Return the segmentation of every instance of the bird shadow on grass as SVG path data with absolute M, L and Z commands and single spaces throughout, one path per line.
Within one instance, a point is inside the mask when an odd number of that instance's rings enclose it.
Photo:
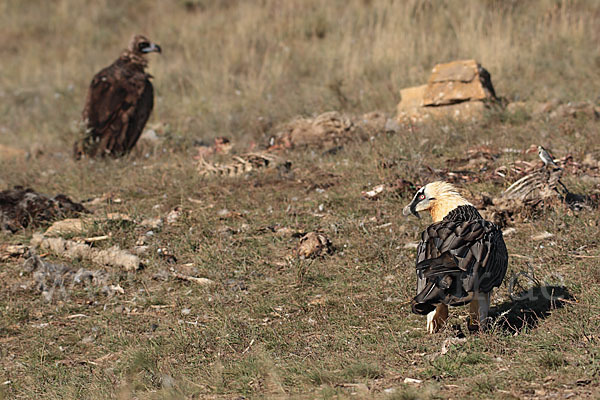
M 494 325 L 504 332 L 511 333 L 516 333 L 536 328 L 538 324 L 550 315 L 552 311 L 563 307 L 572 297 L 567 288 L 563 286 L 551 285 L 538 285 L 516 293 L 511 293 L 511 300 L 508 300 L 490 309 L 490 315 L 494 321 Z

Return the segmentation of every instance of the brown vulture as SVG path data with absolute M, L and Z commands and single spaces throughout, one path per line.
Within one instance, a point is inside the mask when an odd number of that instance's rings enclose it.
M 412 302 L 412 312 L 427 315 L 427 329 L 429 333 L 437 332 L 444 324 L 448 317 L 448 306 L 456 306 L 470 303 L 469 330 L 477 330 L 486 326 L 492 290 L 502 283 L 508 264 L 508 254 L 500 228 L 491 222 L 484 220 L 475 207 L 457 192 L 456 188 L 449 183 L 437 181 L 428 184 L 418 190 L 410 204 L 403 209 L 403 215 L 412 214 L 420 218 L 418 212 L 428 210 L 434 222 L 421 234 L 421 241 L 417 249 L 416 269 L 417 277 L 417 293 Z
M 75 157 L 87 156 L 91 157 L 108 155 L 114 157 L 118 157 L 126 154 L 133 148 L 141 134 L 153 108 L 154 98 L 151 75 L 144 71 L 148 63 L 145 55 L 152 52 L 161 52 L 161 48 L 143 35 L 135 35 L 131 40 L 128 49 L 124 50 L 118 59 L 95 75 L 88 90 L 86 101 L 82 116 L 86 130 L 84 137 L 75 143 L 74 149 Z

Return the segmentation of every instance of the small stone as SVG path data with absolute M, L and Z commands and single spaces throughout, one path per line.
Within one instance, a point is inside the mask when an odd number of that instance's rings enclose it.
M 217 216 L 221 218 L 225 218 L 229 217 L 231 212 L 227 209 L 222 209 L 217 212 Z
M 550 238 L 554 236 L 553 234 L 546 231 L 542 232 L 542 233 L 532 236 L 531 239 L 534 240 L 538 241 L 543 240 Z
M 508 236 L 514 234 L 516 231 L 516 229 L 512 227 L 508 227 L 510 228 L 506 228 L 502 231 L 503 235 L 504 236 Z
M 161 377 L 161 383 L 162 387 L 166 389 L 170 389 L 174 387 L 175 385 L 175 381 L 170 375 L 164 374 Z
M 172 224 L 177 221 L 181 214 L 181 207 L 176 207 L 175 209 L 170 212 L 169 213 L 166 218 L 166 220 L 168 224 Z
M 80 341 L 85 344 L 93 343 L 95 340 L 96 339 L 92 336 L 86 336 Z
M 137 246 L 133 247 L 133 253 L 139 256 L 143 255 L 148 252 L 149 246 L 145 245 L 141 245 L 143 246 Z
M 159 217 L 155 217 L 157 218 L 152 218 L 144 219 L 141 223 L 141 225 L 147 228 L 154 229 L 159 229 L 163 224 L 163 219 Z

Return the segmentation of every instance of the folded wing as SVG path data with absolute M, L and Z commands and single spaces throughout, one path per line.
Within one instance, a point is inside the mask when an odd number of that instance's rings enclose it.
M 467 303 L 472 300 L 473 292 L 487 293 L 500 285 L 505 275 L 508 263 L 508 253 L 500 229 L 494 224 L 482 219 L 465 221 L 442 221 L 431 225 L 422 233 L 422 239 L 417 252 L 417 294 L 413 302 L 413 311 L 420 314 L 425 314 L 433 310 L 436 304 L 443 303 L 450 305 L 459 305 Z
M 88 131 L 81 147 L 74 149 L 90 156 L 103 155 L 120 156 L 129 152 L 133 147 L 141 134 L 153 108 L 153 88 L 148 75 L 134 66 L 130 66 L 118 59 L 115 63 L 99 72 L 93 79 L 89 88 L 83 115 Z

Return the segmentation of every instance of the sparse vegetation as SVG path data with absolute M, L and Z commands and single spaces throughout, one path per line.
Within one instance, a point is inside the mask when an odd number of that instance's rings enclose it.
M 410 313 L 409 299 L 414 295 L 414 249 L 406 247 L 429 222 L 400 217 L 410 193 L 388 193 L 374 201 L 361 198 L 360 191 L 400 178 L 423 185 L 419 167 L 445 168 L 449 159 L 463 157 L 468 148 L 479 145 L 522 150 L 541 143 L 559 157 L 570 153 L 578 163 L 588 155 L 597 161 L 598 121 L 588 117 L 549 119 L 497 112 L 476 124 L 443 123 L 403 130 L 395 135 L 381 134 L 369 142 L 348 144 L 334 154 L 305 148 L 284 154 L 292 163 L 292 176 L 268 172 L 238 178 L 198 177 L 193 159 L 195 142 L 227 135 L 240 152 L 250 144 L 265 145 L 273 127 L 298 115 L 312 116 L 331 109 L 354 114 L 377 110 L 393 115 L 400 88 L 424 82 L 435 62 L 474 57 L 490 71 L 497 92 L 512 99 L 596 101 L 599 74 L 600 4 L 590 0 L 482 1 L 276 1 L 194 0 L 169 2 L 100 0 L 96 2 L 4 0 L 0 5 L 0 53 L 3 59 L 0 80 L 0 143 L 30 151 L 28 159 L 0 160 L 0 190 L 22 184 L 44 193 L 63 193 L 80 202 L 110 192 L 119 200 L 95 206 L 96 213 L 122 212 L 131 216 L 136 223 L 97 222 L 88 235 L 109 237 L 93 246 L 133 248 L 141 237 L 149 247 L 143 271 L 129 272 L 106 268 L 112 280 L 125 291 L 112 297 L 77 285 L 67 298 L 45 302 L 18 258 L 7 259 L 0 264 L 0 398 L 230 398 L 236 394 L 251 397 L 346 397 L 365 389 L 376 397 L 402 399 L 540 397 L 544 394 L 599 396 L 600 322 L 598 315 L 598 215 L 596 210 L 571 211 L 561 205 L 515 226 L 516 232 L 506 238 L 510 257 L 509 274 L 534 268 L 537 277 L 569 294 L 567 301 L 511 300 L 506 285 L 495 293 L 496 319 L 489 332 L 471 336 L 440 354 L 444 340 L 457 334 L 451 327 L 437 335 L 425 335 L 425 319 Z M 87 85 L 96 71 L 112 62 L 133 33 L 147 33 L 165 52 L 149 61 L 158 100 L 150 122 L 167 124 L 160 147 L 118 160 L 74 161 L 70 156 Z M 278 234 L 274 227 L 285 227 L 294 232 L 322 231 L 331 239 L 335 253 L 308 261 L 290 257 L 299 240 L 296 234 Z M 598 178 L 565 173 L 564 182 L 580 194 L 598 190 Z M 465 183 L 467 192 L 496 194 L 510 182 Z M 138 222 L 164 215 L 181 206 L 180 218 L 153 230 Z M 30 228 L 15 234 L 0 233 L 0 243 L 27 244 L 36 229 Z M 506 152 L 494 162 L 494 168 L 524 158 L 534 162 L 536 155 Z M 171 269 L 215 281 L 210 287 L 171 277 Z M 465 325 L 466 309 L 451 309 L 451 325 Z M 532 241 L 531 235 L 546 231 L 555 234 L 550 240 Z M 86 268 L 85 263 L 46 256 L 49 260 Z M 327 185 L 318 185 L 327 173 L 337 176 Z M 403 382 L 406 377 L 422 380 L 420 386 Z

